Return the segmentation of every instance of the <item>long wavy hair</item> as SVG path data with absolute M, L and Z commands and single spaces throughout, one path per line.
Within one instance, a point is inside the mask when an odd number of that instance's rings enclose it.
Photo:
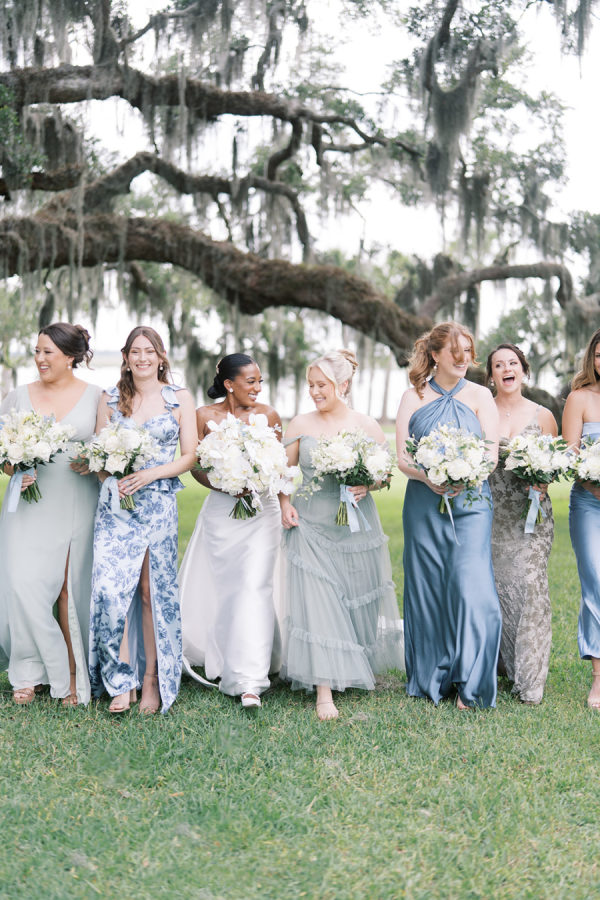
M 571 390 L 576 390 L 588 386 L 597 384 L 600 379 L 600 377 L 596 371 L 594 363 L 594 358 L 597 345 L 600 343 L 600 328 L 594 332 L 587 345 L 585 350 L 581 368 L 574 377 L 571 384 Z
M 170 367 L 162 339 L 152 327 L 140 325 L 134 328 L 129 334 L 124 345 L 121 349 L 123 356 L 120 378 L 117 386 L 119 393 L 119 399 L 118 408 L 124 416 L 131 416 L 133 399 L 136 392 L 132 374 L 129 366 L 128 357 L 133 343 L 137 337 L 142 336 L 148 339 L 154 348 L 159 359 L 158 381 L 167 384 L 172 383 Z
M 463 352 L 459 342 L 460 337 L 466 338 L 470 344 L 472 359 L 472 364 L 476 364 L 476 354 L 473 335 L 466 327 L 456 321 L 448 321 L 437 325 L 415 342 L 413 352 L 409 361 L 408 376 L 418 394 L 422 398 L 427 380 L 433 371 L 436 364 L 432 352 L 440 352 L 449 340 L 453 355 L 456 361 L 460 361 L 463 357 Z

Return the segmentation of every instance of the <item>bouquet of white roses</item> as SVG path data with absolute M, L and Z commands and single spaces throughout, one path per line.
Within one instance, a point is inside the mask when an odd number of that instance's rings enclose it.
M 360 514 L 354 495 L 347 488 L 351 486 L 371 486 L 378 483 L 389 488 L 391 477 L 391 470 L 396 461 L 387 444 L 379 444 L 360 429 L 342 431 L 333 437 L 321 437 L 310 454 L 315 471 L 313 480 L 318 487 L 326 474 L 333 476 L 340 485 L 340 503 L 335 521 L 337 525 L 349 525 L 351 531 L 360 530 L 355 510 Z M 361 515 L 366 531 L 371 529 L 363 515 Z
M 299 470 L 288 465 L 286 452 L 273 427 L 269 426 L 267 417 L 263 414 L 250 414 L 248 424 L 229 413 L 219 425 L 213 421 L 207 422 L 210 431 L 198 445 L 197 454 L 200 469 L 207 473 L 213 487 L 233 496 L 244 494 L 238 498 L 230 514 L 234 519 L 247 519 L 255 516 L 258 510 L 262 509 L 261 495 L 275 496 L 279 493 L 290 494 L 293 489 L 293 481 Z
M 419 440 L 410 437 L 406 442 L 407 453 L 414 459 L 414 467 L 424 472 L 432 483 L 439 486 L 446 485 L 450 488 L 465 488 L 466 503 L 472 503 L 481 494 L 481 487 L 493 468 L 493 463 L 487 454 L 487 442 L 467 430 L 450 425 L 440 425 Z M 440 499 L 439 512 L 450 511 L 452 500 L 445 495 Z
M 153 437 L 141 426 L 127 426 L 116 423 L 110 423 L 89 441 L 81 445 L 78 452 L 78 460 L 85 460 L 91 472 L 107 471 L 118 479 L 140 470 L 156 456 L 159 448 Z M 133 496 L 128 495 L 120 499 L 121 509 L 133 510 L 136 506 Z
M 589 481 L 600 486 L 600 439 L 595 440 L 589 437 L 585 437 L 582 441 L 578 454 L 572 459 L 571 468 L 571 474 L 577 479 L 584 481 Z
M 36 480 L 21 493 L 23 473 L 31 474 L 35 467 L 49 463 L 56 454 L 64 451 L 74 432 L 74 427 L 59 423 L 52 417 L 43 416 L 33 411 L 12 411 L 0 417 L 0 466 L 10 463 L 15 471 L 9 488 L 8 507 L 9 511 L 15 511 L 20 494 L 26 502 L 37 502 L 42 496 Z
M 526 518 L 525 533 L 532 533 L 536 524 L 540 524 L 545 515 L 540 505 L 540 492 L 534 489 L 534 485 L 550 483 L 570 471 L 572 456 L 565 441 L 552 435 L 531 433 L 524 435 L 517 435 L 509 441 L 505 454 L 503 452 L 504 467 L 529 485 L 529 506 L 525 507 L 522 517 Z

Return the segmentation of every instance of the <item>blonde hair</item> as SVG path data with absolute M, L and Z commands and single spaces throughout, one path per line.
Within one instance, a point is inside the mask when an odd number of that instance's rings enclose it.
M 581 368 L 574 377 L 571 384 L 571 390 L 576 390 L 591 385 L 595 385 L 600 379 L 600 377 L 596 371 L 594 363 L 594 358 L 596 347 L 600 341 L 600 328 L 591 336 L 585 350 Z
M 449 321 L 438 324 L 415 342 L 413 352 L 409 361 L 408 377 L 418 394 L 422 398 L 427 379 L 434 369 L 436 364 L 432 352 L 440 352 L 449 340 L 453 356 L 459 362 L 463 357 L 463 351 L 459 343 L 459 337 L 464 337 L 469 341 L 472 357 L 471 362 L 476 365 L 476 355 L 473 335 L 466 327 L 456 321 Z
M 350 395 L 352 380 L 354 373 L 359 366 L 354 353 L 348 349 L 342 349 L 334 351 L 330 351 L 309 364 L 306 371 L 307 381 L 311 368 L 319 368 L 325 376 L 334 386 L 338 395 L 347 399 Z M 339 392 L 339 388 L 344 382 L 348 382 L 347 389 L 343 395 Z

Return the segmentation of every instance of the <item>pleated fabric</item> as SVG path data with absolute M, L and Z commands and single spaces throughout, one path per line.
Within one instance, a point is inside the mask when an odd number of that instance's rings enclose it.
M 347 688 L 373 689 L 377 672 L 404 668 L 403 625 L 399 614 L 386 535 L 382 530 L 374 500 L 370 494 L 359 502 L 359 508 L 371 527 L 370 531 L 351 532 L 349 527 L 335 525 L 340 496 L 339 486 L 331 476 L 326 476 L 320 490 L 310 494 L 308 489 L 314 474 L 310 452 L 316 441 L 312 436 L 301 436 L 299 460 L 303 475 L 303 484 L 293 501 L 299 515 L 299 525 L 284 533 L 285 588 L 283 594 L 283 662 L 280 676 L 290 681 L 293 689 L 311 690 L 317 685 L 330 685 L 332 689 L 342 691 Z
M 453 500 L 454 533 L 450 516 L 439 512 L 440 497 L 420 481 L 409 479 L 403 509 L 404 542 L 404 612 L 406 649 L 407 693 L 412 696 L 429 698 L 436 704 L 456 688 L 464 704 L 485 707 L 495 706 L 497 686 L 496 672 L 501 632 L 501 615 L 494 579 L 491 556 L 492 507 L 489 486 L 484 482 L 481 498 L 468 504 L 463 493 Z M 461 427 L 481 437 L 481 426 L 474 412 L 455 396 L 466 383 L 462 378 L 452 391 L 446 392 L 432 379 L 429 385 L 442 396 L 415 411 L 409 422 L 409 433 L 418 440 L 441 424 Z
M 600 658 L 600 501 L 577 482 L 573 485 L 570 496 L 569 525 L 572 545 L 575 553 L 581 586 L 581 597 L 578 627 L 578 645 L 581 659 Z M 590 437 L 595 440 L 600 439 L 600 422 L 594 423 L 584 423 L 582 437 Z

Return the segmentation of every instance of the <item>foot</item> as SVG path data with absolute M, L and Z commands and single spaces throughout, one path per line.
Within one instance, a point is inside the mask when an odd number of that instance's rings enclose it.
M 317 715 L 320 721 L 332 720 L 339 717 L 339 712 L 332 699 L 328 700 L 317 701 L 316 708 Z
M 600 673 L 598 674 L 594 674 L 593 679 L 592 686 L 587 699 L 587 706 L 592 709 L 600 710 Z
M 457 695 L 456 705 L 457 709 L 461 710 L 471 710 L 472 708 L 464 703 L 460 697 L 461 696 Z
M 116 695 L 113 699 L 109 707 L 109 713 L 122 713 L 129 710 L 131 702 L 135 702 L 136 696 L 135 688 L 122 694 Z
M 61 699 L 62 706 L 67 707 L 74 707 L 78 705 L 78 700 L 76 692 L 74 692 Z
M 27 687 L 13 690 L 13 699 L 16 704 L 21 705 L 25 705 L 31 703 L 35 698 L 35 691 L 34 687 Z
M 69 694 L 61 700 L 62 705 L 66 707 L 70 707 L 77 706 L 78 702 L 76 684 L 76 671 L 70 671 L 70 683 Z
M 139 709 L 139 713 L 150 715 L 155 714 L 159 709 L 161 700 L 158 685 L 158 679 L 157 675 L 150 674 L 146 674 L 143 679 L 142 690 L 142 694 Z
M 262 706 L 261 702 L 260 697 L 256 694 L 252 692 L 244 692 L 241 696 L 241 701 L 242 707 L 247 708 L 257 708 Z

